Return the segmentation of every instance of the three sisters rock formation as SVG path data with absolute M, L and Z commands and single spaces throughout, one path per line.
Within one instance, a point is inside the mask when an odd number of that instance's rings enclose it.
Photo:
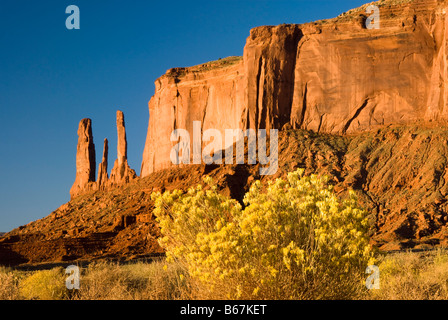
M 98 173 L 98 177 L 95 181 L 95 170 L 96 166 L 95 151 L 95 146 L 93 140 L 92 127 L 92 123 L 91 119 L 82 119 L 79 124 L 78 133 L 78 140 L 76 160 L 76 176 L 75 181 L 70 191 L 71 198 L 91 190 L 103 190 L 110 186 L 126 183 L 136 178 L 137 176 L 134 170 L 129 167 L 127 157 L 127 144 L 123 111 L 117 110 L 117 131 L 118 135 L 117 148 L 117 157 L 109 179 L 108 174 L 108 140 L 104 139 L 104 144 L 102 161 L 99 166 Z

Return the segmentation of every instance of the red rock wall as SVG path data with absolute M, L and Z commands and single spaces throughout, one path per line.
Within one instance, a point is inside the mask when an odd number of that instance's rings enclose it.
M 175 142 L 170 142 L 170 133 L 177 128 L 187 129 L 192 136 L 192 121 L 202 121 L 204 131 L 208 128 L 225 129 L 249 128 L 260 129 L 282 128 L 286 125 L 321 132 L 342 134 L 363 131 L 390 124 L 436 121 L 445 121 L 447 117 L 447 20 L 446 11 L 448 1 L 426 0 L 417 0 L 394 5 L 386 3 L 380 4 L 380 29 L 367 29 L 365 25 L 367 4 L 335 19 L 300 25 L 287 25 L 258 27 L 252 30 L 247 40 L 242 61 L 230 67 L 201 70 L 196 67 L 170 70 L 156 82 L 156 91 L 149 103 L 150 118 L 141 171 L 142 177 L 170 165 L 170 151 Z
M 163 76 L 156 81 L 156 92 L 149 102 L 149 109 L 150 117 L 147 138 L 145 146 L 141 171 L 141 178 L 157 170 L 169 167 L 171 163 L 170 158 L 170 151 L 175 142 L 170 142 L 170 135 L 174 129 L 185 129 L 189 131 L 192 139 L 193 135 L 193 121 L 201 121 L 203 131 L 212 128 L 220 129 L 224 128 L 240 128 L 242 123 L 244 88 L 243 65 L 241 59 L 234 64 L 220 68 L 214 68 L 203 71 L 195 71 L 195 68 L 181 69 L 171 69 Z

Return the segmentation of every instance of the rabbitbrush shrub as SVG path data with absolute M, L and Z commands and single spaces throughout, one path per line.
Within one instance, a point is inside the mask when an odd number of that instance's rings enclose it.
M 20 293 L 23 298 L 27 300 L 59 300 L 67 298 L 67 291 L 65 283 L 65 277 L 64 268 L 59 267 L 48 270 L 40 270 L 32 273 L 21 281 L 19 287 Z
M 191 277 L 201 285 L 197 298 L 220 299 L 346 299 L 357 298 L 363 289 L 364 271 L 373 255 L 366 234 L 368 226 L 364 211 L 358 208 L 355 194 L 351 191 L 347 199 L 339 200 L 325 177 L 303 176 L 303 170 L 299 170 L 288 175 L 287 180 L 277 179 L 265 187 L 258 181 L 253 184 L 244 199 L 245 209 L 236 201 L 218 193 L 210 178 L 204 180 L 211 187 L 207 189 L 200 185 L 185 192 L 177 190 L 163 193 L 154 193 L 155 211 L 163 236 L 159 241 L 166 250 L 168 259 L 176 259 L 184 263 Z

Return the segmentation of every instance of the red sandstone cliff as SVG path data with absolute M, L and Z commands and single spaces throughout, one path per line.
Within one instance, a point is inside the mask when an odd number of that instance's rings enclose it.
M 170 141 L 171 132 L 176 129 L 187 129 L 192 135 L 193 129 L 193 121 L 201 121 L 202 131 L 212 128 L 239 128 L 242 120 L 244 91 L 243 62 L 239 57 L 232 57 L 219 61 L 213 62 L 190 68 L 177 68 L 168 70 L 166 74 L 155 82 L 156 92 L 149 102 L 150 118 L 146 143 L 143 156 L 143 162 L 141 170 L 141 178 L 159 169 L 166 168 L 172 165 L 169 157 L 171 148 L 175 144 Z
M 376 3 L 380 9 L 380 29 L 367 29 L 365 25 L 367 4 L 334 19 L 299 25 L 264 26 L 253 29 L 247 39 L 243 58 L 220 61 L 190 68 L 171 69 L 156 81 L 156 92 L 149 102 L 149 124 L 141 171 L 142 177 L 170 165 L 170 151 L 175 142 L 170 141 L 170 133 L 177 128 L 187 129 L 192 136 L 192 121 L 202 121 L 202 131 L 213 127 L 224 133 L 223 129 L 270 128 L 282 129 L 285 125 L 297 128 L 329 133 L 353 133 L 391 124 L 437 121 L 444 121 L 448 118 L 447 101 L 447 17 L 446 12 L 448 0 L 416 0 L 412 1 L 384 1 Z

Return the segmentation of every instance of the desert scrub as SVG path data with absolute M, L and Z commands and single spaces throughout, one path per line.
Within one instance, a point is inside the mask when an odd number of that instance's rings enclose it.
M 86 268 L 81 270 L 81 283 L 79 291 L 74 295 L 74 299 L 89 300 L 165 300 L 188 299 L 190 290 L 188 278 L 186 273 L 180 265 L 175 263 L 166 263 L 163 261 L 157 261 L 150 263 L 141 263 L 141 262 L 122 265 L 112 262 L 101 261 L 92 263 Z
M 28 300 L 59 300 L 67 298 L 68 291 L 65 285 L 65 280 L 66 276 L 64 272 L 64 268 L 54 268 L 50 270 L 42 270 L 33 272 L 26 276 L 20 281 L 19 288 L 21 298 Z
M 20 299 L 19 287 L 19 283 L 20 277 L 17 273 L 10 269 L 2 267 L 0 267 L 0 300 L 15 300 Z
M 428 253 L 421 253 L 405 252 L 387 255 L 380 258 L 379 268 L 380 272 L 380 289 L 376 290 L 370 290 L 369 299 L 392 300 L 444 300 L 448 299 L 448 253 L 440 248 L 434 252 Z
M 64 269 L 59 267 L 50 270 L 28 271 L 20 271 L 0 267 L 0 300 L 60 300 L 64 299 L 81 300 L 169 300 L 190 299 L 192 289 L 189 276 L 182 266 L 177 263 L 168 263 L 163 260 L 148 263 L 136 262 L 122 265 L 116 262 L 100 261 L 94 261 L 86 267 L 80 268 L 80 290 L 67 290 L 66 285 L 67 274 Z
M 198 298 L 218 299 L 347 299 L 359 297 L 363 291 L 362 281 L 365 269 L 374 257 L 366 235 L 368 224 L 365 212 L 358 207 L 355 194 L 351 191 L 347 199 L 338 200 L 326 177 L 304 176 L 300 169 L 288 175 L 287 180 L 277 179 L 264 186 L 258 181 L 253 184 L 244 199 L 245 209 L 236 201 L 218 193 L 210 178 L 206 178 L 208 189 L 200 185 L 184 193 L 178 190 L 162 193 L 155 193 L 151 196 L 155 201 L 155 212 L 163 236 L 159 241 L 166 250 L 168 259 L 184 264 L 192 277 L 202 286 L 198 293 Z

